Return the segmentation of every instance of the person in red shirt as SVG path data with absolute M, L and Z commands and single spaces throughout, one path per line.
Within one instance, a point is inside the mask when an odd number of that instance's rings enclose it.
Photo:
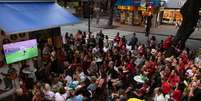
M 174 90 L 172 96 L 173 101 L 180 101 L 182 94 L 181 90 L 177 88 L 177 89 Z
M 179 64 L 177 70 L 177 72 L 183 73 L 185 69 L 185 65 L 186 66 L 184 62 L 183 62 L 181 58 L 179 58 Z
M 121 37 L 118 45 L 118 47 L 121 49 L 123 49 L 123 47 L 125 44 L 122 39 Z
M 169 82 L 172 87 L 174 87 L 178 85 L 180 81 L 180 77 L 178 75 L 175 70 L 172 70 L 172 71 L 168 79 Z
M 179 57 L 181 58 L 184 64 L 187 64 L 189 60 L 188 57 L 188 55 L 186 51 L 183 51 L 180 55 Z
M 144 44 L 143 44 L 139 46 L 138 49 L 139 54 L 144 55 L 145 55 L 145 48 Z
M 170 47 L 171 43 L 172 43 L 173 35 L 169 35 L 164 41 L 162 44 L 162 48 L 164 49 L 168 49 L 166 48 Z
M 115 37 L 114 42 L 116 42 L 118 45 L 120 41 L 120 33 L 118 31 Z
M 141 88 L 136 91 L 134 91 L 134 93 L 138 98 L 142 98 L 143 94 L 144 96 L 146 92 L 147 93 L 149 91 L 150 87 L 149 85 L 151 84 L 148 83 L 144 83 Z
M 167 94 L 171 91 L 171 87 L 169 83 L 170 82 L 164 81 L 166 82 L 163 82 L 161 87 L 163 94 Z
M 132 64 L 132 60 L 129 60 L 131 61 L 127 64 L 127 68 L 132 75 L 135 75 L 136 71 L 134 65 Z

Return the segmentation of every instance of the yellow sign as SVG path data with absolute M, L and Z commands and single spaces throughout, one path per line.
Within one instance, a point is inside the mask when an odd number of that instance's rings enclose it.
M 142 11 L 146 11 L 146 7 L 138 7 L 138 10 Z
M 135 9 L 133 6 L 118 6 L 117 8 L 121 10 L 125 10 L 132 11 Z

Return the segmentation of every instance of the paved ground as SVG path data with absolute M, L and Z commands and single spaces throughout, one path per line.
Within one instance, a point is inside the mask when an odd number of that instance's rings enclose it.
M 117 23 L 114 23 L 115 27 L 112 29 L 105 29 L 101 28 L 108 22 L 106 20 L 102 19 L 101 18 L 100 25 L 95 24 L 95 23 L 94 19 L 92 22 L 91 33 L 92 31 L 94 35 L 95 34 L 101 30 L 103 30 L 103 33 L 106 35 L 108 35 L 109 39 L 113 39 L 117 32 L 121 32 L 120 33 L 121 36 L 125 35 L 128 40 L 130 38 L 133 32 L 137 32 L 137 36 L 139 39 L 139 41 L 143 43 L 146 42 L 147 37 L 144 36 L 144 28 L 140 26 L 135 26 L 121 25 Z M 174 27 L 176 26 L 165 25 L 161 25 L 157 28 L 152 28 L 151 31 L 152 35 L 154 35 L 156 36 L 158 41 L 162 40 L 163 39 L 168 35 L 171 34 L 175 35 L 175 32 L 178 30 Z M 81 20 L 81 23 L 79 24 L 74 25 L 70 26 L 65 26 L 61 27 L 62 34 L 63 36 L 65 32 L 74 33 L 76 33 L 78 29 L 82 30 L 87 32 L 88 30 L 88 23 L 86 19 L 85 20 Z M 191 36 L 191 38 L 186 42 L 187 47 L 195 49 L 196 48 L 200 48 L 201 46 L 201 31 L 195 31 Z
M 132 35 L 133 32 L 137 32 L 136 36 L 139 38 L 139 42 L 144 43 L 146 42 L 147 38 L 146 36 L 145 38 L 143 31 L 144 33 L 144 29 L 143 27 L 135 26 L 121 25 L 117 23 L 114 23 L 115 26 L 117 26 L 113 29 L 108 29 L 98 28 L 102 25 L 104 25 L 108 22 L 105 20 L 101 20 L 100 23 L 101 21 L 100 25 L 96 25 L 94 22 L 96 21 L 92 21 L 91 33 L 92 31 L 94 35 L 95 34 L 101 30 L 103 30 L 103 33 L 106 35 L 108 35 L 110 40 L 112 40 L 118 31 L 122 37 L 124 35 L 129 41 L 129 39 Z M 172 33 L 173 34 L 175 33 L 177 29 L 173 26 L 162 25 L 157 28 L 152 28 L 151 33 L 156 36 L 158 41 L 159 41 L 165 38 L 168 34 Z M 82 20 L 80 24 L 73 25 L 69 26 L 65 26 L 61 27 L 61 31 L 63 36 L 65 32 L 74 33 L 76 33 L 78 29 L 82 30 L 87 32 L 88 30 L 88 25 L 87 20 Z M 201 31 L 196 31 L 192 34 L 191 38 L 193 39 L 189 39 L 186 44 L 187 44 L 187 47 L 192 48 L 197 48 L 201 47 Z M 2 89 L 5 87 L 2 85 L 0 85 L 0 89 Z M 0 71 L 4 71 L 4 69 L 0 69 Z M 194 39 L 198 39 L 199 40 L 194 40 Z

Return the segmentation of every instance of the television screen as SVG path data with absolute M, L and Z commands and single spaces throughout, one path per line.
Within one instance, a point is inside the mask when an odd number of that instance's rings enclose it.
M 14 43 L 4 44 L 3 46 L 6 62 L 8 64 L 9 64 L 20 61 L 32 58 L 38 56 L 38 52 L 37 43 L 36 39 L 32 39 L 32 40 L 23 41 Z

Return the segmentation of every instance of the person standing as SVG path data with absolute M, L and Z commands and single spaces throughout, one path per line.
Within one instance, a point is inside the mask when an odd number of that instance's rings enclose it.
M 151 15 L 149 16 L 147 16 L 146 21 L 145 33 L 145 37 L 146 35 L 148 37 L 150 33 L 150 29 L 152 24 L 152 20 L 151 22 L 153 16 Z
M 104 44 L 104 35 L 102 31 L 103 30 L 100 30 L 99 35 L 100 35 L 99 40 L 99 47 L 101 51 L 102 51 Z
M 2 73 L 3 76 L 4 74 L 5 78 L 3 79 L 5 84 L 5 89 L 8 90 L 13 88 L 13 85 L 12 80 L 15 80 L 17 76 L 16 71 L 16 69 L 11 66 L 13 65 L 8 65 L 8 70 L 6 74 Z
M 129 44 L 130 45 L 132 46 L 132 49 L 134 49 L 138 42 L 138 38 L 136 37 L 136 33 L 133 33 L 133 35 Z

